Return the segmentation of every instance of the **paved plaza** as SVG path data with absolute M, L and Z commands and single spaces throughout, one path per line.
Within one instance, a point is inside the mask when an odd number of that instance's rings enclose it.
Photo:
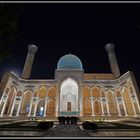
M 98 123 L 99 129 L 97 129 L 97 131 L 88 130 L 84 130 L 82 127 L 82 122 L 78 122 L 78 124 L 77 125 L 69 124 L 59 125 L 59 123 L 58 122 L 54 122 L 54 126 L 51 129 L 47 130 L 41 130 L 37 128 L 37 123 L 38 125 L 39 121 L 30 121 L 10 120 L 1 120 L 0 127 L 0 138 L 4 137 L 8 137 L 13 138 L 13 137 L 17 138 L 20 137 L 39 138 L 62 138 L 66 137 L 68 138 L 72 137 L 81 138 L 90 138 L 88 139 L 100 137 L 104 138 L 119 137 L 136 138 L 140 138 L 140 120 L 139 118 L 137 119 L 131 119 L 123 120 L 123 119 L 118 121 L 102 123 Z M 124 129 L 119 128 L 119 129 L 114 128 L 118 125 Z M 4 123 L 7 127 L 3 127 Z M 121 126 L 122 125 L 123 125 L 123 127 Z
M 55 137 L 59 138 L 60 137 L 81 137 L 81 138 L 85 137 L 91 139 L 89 138 L 98 137 L 104 137 L 102 138 L 109 137 L 126 137 L 130 138 L 133 137 L 137 138 L 140 137 L 140 129 L 133 130 L 135 129 L 120 130 L 102 129 L 95 131 L 89 131 L 82 129 L 81 129 L 80 125 L 72 125 L 70 124 L 60 125 L 56 124 L 58 125 L 54 125 L 54 127 L 48 130 L 26 129 L 8 128 L 10 129 L 2 128 L 0 130 L 0 137 L 34 137 L 38 137 L 47 138 L 51 137 L 51 138 Z

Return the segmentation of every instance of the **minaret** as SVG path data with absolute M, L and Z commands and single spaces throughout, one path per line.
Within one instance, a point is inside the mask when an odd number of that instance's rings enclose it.
M 27 79 L 31 77 L 30 76 L 31 72 L 34 59 L 35 54 L 38 49 L 36 45 L 31 44 L 29 45 L 28 46 L 28 52 L 24 66 L 23 72 L 22 73 L 22 77 L 23 79 Z
M 108 56 L 110 64 L 111 70 L 114 75 L 115 79 L 116 78 L 120 77 L 120 72 L 119 68 L 115 54 L 114 49 L 115 48 L 114 44 L 110 43 L 105 46 L 105 50 L 108 52 Z

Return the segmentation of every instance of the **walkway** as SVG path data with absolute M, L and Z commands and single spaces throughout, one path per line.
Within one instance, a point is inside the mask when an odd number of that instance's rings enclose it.
M 125 137 L 139 137 L 140 139 L 140 130 L 138 129 L 125 129 L 127 130 L 121 129 L 123 130 L 103 129 L 97 130 L 96 132 L 94 131 L 81 130 L 79 126 L 80 125 L 75 125 L 67 124 L 69 125 L 65 124 L 67 125 L 54 125 L 54 127 L 48 130 L 43 130 L 29 129 L 27 128 L 23 129 L 13 128 L 7 129 L 9 128 L 1 129 L 0 130 L 0 138 L 4 136 L 5 137 L 36 137 L 45 138 L 49 138 L 56 137 L 54 138 L 61 137 L 59 138 L 71 137 L 69 138 L 73 137 L 74 139 L 74 137 L 87 138 L 85 139 L 89 138 L 90 139 L 94 137 Z M 30 125 L 34 125 L 31 123 L 30 121 Z
M 87 133 L 89 132 L 83 131 L 82 132 L 78 125 L 72 125 L 68 124 L 70 125 L 58 125 L 54 128 L 44 132 L 40 132 L 40 134 L 39 136 L 56 137 L 92 137 Z

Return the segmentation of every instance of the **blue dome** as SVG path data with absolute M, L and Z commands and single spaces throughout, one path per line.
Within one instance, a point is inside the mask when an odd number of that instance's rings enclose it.
M 57 65 L 57 69 L 78 69 L 82 70 L 83 69 L 82 64 L 80 60 L 77 56 L 70 54 L 69 54 L 62 56 L 59 60 Z

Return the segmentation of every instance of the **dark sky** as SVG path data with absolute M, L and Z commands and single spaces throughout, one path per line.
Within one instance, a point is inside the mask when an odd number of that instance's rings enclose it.
M 109 73 L 111 72 L 107 55 L 107 53 L 104 48 L 105 45 L 110 42 L 115 44 L 115 50 L 118 62 L 120 69 L 122 75 L 129 70 L 134 72 L 137 81 L 139 85 L 140 77 L 140 53 L 139 49 L 140 45 L 140 4 L 47 4 L 23 4 L 23 8 L 22 13 L 20 17 L 19 24 L 20 30 L 23 34 L 14 47 L 11 58 L 3 60 L 0 64 L 0 75 L 2 76 L 5 71 L 13 71 L 19 75 L 21 75 L 27 53 L 27 48 L 28 44 L 34 44 L 38 46 L 38 50 L 36 54 L 32 71 L 31 78 L 34 79 L 49 79 L 54 77 L 54 73 L 57 66 L 57 63 L 60 57 L 66 54 L 71 53 L 77 55 L 81 60 L 83 64 L 83 67 L 86 73 Z

